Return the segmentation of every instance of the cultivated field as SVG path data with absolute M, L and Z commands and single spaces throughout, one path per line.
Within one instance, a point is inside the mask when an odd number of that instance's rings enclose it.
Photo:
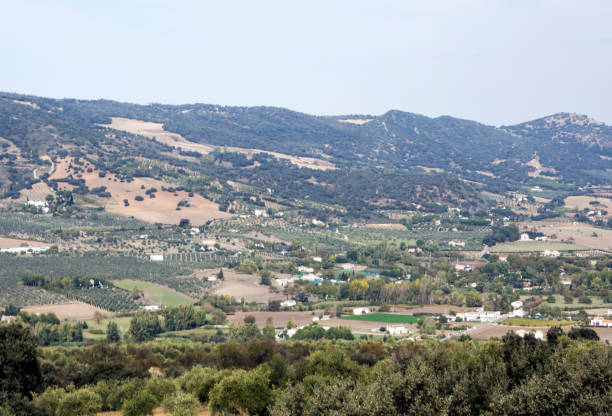
M 248 156 L 260 153 L 265 153 L 273 156 L 279 159 L 284 159 L 289 161 L 297 166 L 320 170 L 335 169 L 335 165 L 326 160 L 309 157 L 300 157 L 274 152 L 255 149 L 251 149 L 223 146 L 216 146 L 197 143 L 189 141 L 180 135 L 172 132 L 164 131 L 162 123 L 155 123 L 132 119 L 112 117 L 112 123 L 107 125 L 99 125 L 101 126 L 140 135 L 151 138 L 155 137 L 156 140 L 170 146 L 181 148 L 182 150 L 193 151 L 203 154 L 208 154 L 217 148 L 230 152 L 242 153 Z
M 510 253 L 533 252 L 541 252 L 549 250 L 566 251 L 576 251 L 587 250 L 589 247 L 582 245 L 568 242 L 544 241 L 513 241 L 515 242 L 497 244 L 491 248 L 491 253 Z
M 136 178 L 131 182 L 122 182 L 113 175 L 109 174 L 102 178 L 98 176 L 98 171 L 94 170 L 90 172 L 85 172 L 82 176 L 87 186 L 91 189 L 103 186 L 107 187 L 107 191 L 111 193 L 111 198 L 100 198 L 108 212 L 136 218 L 147 222 L 169 224 L 178 224 L 181 219 L 186 218 L 193 224 L 200 225 L 211 219 L 230 218 L 231 214 L 220 211 L 217 204 L 197 194 L 189 198 L 187 191 L 166 192 L 161 190 L 162 187 L 172 188 L 176 185 L 150 178 Z M 53 179 L 64 179 L 71 173 L 68 167 L 72 159 L 62 159 L 57 162 L 57 169 L 51 177 Z M 157 188 L 156 197 L 152 198 L 145 194 L 146 189 Z M 187 200 L 190 204 L 177 210 L 177 206 L 181 200 Z M 135 200 L 135 196 L 142 196 L 145 200 L 139 201 Z M 86 168 L 93 167 L 86 163 L 82 166 Z M 124 200 L 128 200 L 129 206 L 125 206 Z
M 31 240 L 27 240 L 17 239 L 12 238 L 0 237 L 0 249 L 12 248 L 23 247 L 36 247 L 49 246 L 49 243 L 40 242 Z
M 245 316 L 250 315 L 255 316 L 257 325 L 261 326 L 265 326 L 269 317 L 272 321 L 272 325 L 276 327 L 286 327 L 288 322 L 291 321 L 298 327 L 305 326 L 312 324 L 313 318 L 323 315 L 324 310 L 317 310 L 315 311 L 291 311 L 269 312 L 239 312 L 228 316 L 229 323 L 239 324 L 243 323 Z M 378 330 L 379 328 L 387 325 L 386 323 L 354 320 L 349 320 L 336 318 L 332 318 L 324 321 L 318 321 L 318 325 L 324 327 L 336 327 L 341 326 L 350 328 L 352 332 L 362 334 L 372 334 L 374 330 Z M 404 324 L 404 326 L 413 332 L 418 332 L 417 324 Z
M 91 319 L 96 311 L 107 314 L 108 312 L 104 310 L 82 302 L 71 302 L 69 303 L 42 305 L 31 306 L 21 309 L 24 311 L 37 314 L 44 313 L 55 313 L 61 320 L 65 319 L 84 320 Z
M 612 250 L 612 230 L 593 227 L 587 224 L 579 223 L 576 225 L 569 223 L 551 224 L 537 229 L 548 236 L 556 235 L 558 240 L 572 241 L 577 244 L 593 249 Z
M 112 282 L 117 286 L 130 291 L 134 288 L 144 293 L 144 297 L 151 303 L 158 305 L 171 306 L 194 303 L 194 300 L 185 295 L 175 291 L 165 286 L 148 282 L 129 280 L 121 280 Z
M 383 229 L 381 230 L 389 229 L 402 230 L 406 230 L 406 228 L 403 224 L 395 223 L 380 223 L 378 224 L 372 223 L 368 224 L 366 224 L 366 228 L 377 229 Z
M 500 323 L 504 325 L 515 326 L 540 327 L 563 326 L 576 324 L 576 321 L 560 320 L 542 320 L 527 318 L 508 318 Z
M 374 322 L 396 324 L 413 324 L 418 322 L 418 318 L 413 315 L 398 314 L 386 313 L 381 313 L 376 312 L 367 314 L 347 316 L 340 319 L 344 320 L 359 321 Z
M 612 200 L 608 198 L 586 196 L 570 196 L 565 199 L 565 207 L 572 210 L 576 208 L 581 211 L 586 208 L 595 211 L 600 210 L 604 210 L 608 211 L 608 216 L 612 216 Z M 594 201 L 599 203 L 599 205 L 592 205 L 588 203 Z
M 280 293 L 275 293 L 270 290 L 270 287 L 259 284 L 260 277 L 256 275 L 240 274 L 224 269 L 224 281 L 218 281 L 218 284 L 212 289 L 211 293 L 216 294 L 228 295 L 234 297 L 237 301 L 243 298 L 248 302 L 266 303 L 270 300 L 284 300 L 285 296 Z
M 32 189 L 25 189 L 21 190 L 21 196 L 17 199 L 11 201 L 14 203 L 24 203 L 28 201 L 44 201 L 47 195 L 54 195 L 55 191 L 49 187 L 46 183 L 42 182 L 37 183 L 32 185 Z
M 496 337 L 500 338 L 504 335 L 512 331 L 516 332 L 520 330 L 532 332 L 538 331 L 542 331 L 545 335 L 549 328 L 550 327 L 534 327 L 514 326 L 494 324 L 474 331 L 470 333 L 470 337 L 477 339 L 488 339 Z M 612 328 L 591 328 L 597 333 L 602 341 L 612 341 Z M 565 327 L 564 331 L 568 331 L 570 327 Z

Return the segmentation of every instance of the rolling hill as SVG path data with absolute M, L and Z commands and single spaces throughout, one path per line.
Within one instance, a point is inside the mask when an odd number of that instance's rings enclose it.
M 48 183 L 49 160 L 70 156 L 88 160 L 99 170 L 112 172 L 126 178 L 137 176 L 152 177 L 192 188 L 229 210 L 238 200 L 254 196 L 257 204 L 263 190 L 274 191 L 275 202 L 282 203 L 307 199 L 329 205 L 338 204 L 360 216 L 369 210 L 384 208 L 408 208 L 414 204 L 439 204 L 474 207 L 480 203 L 477 195 L 480 190 L 510 190 L 531 183 L 536 175 L 564 184 L 584 185 L 609 183 L 612 170 L 612 127 L 580 115 L 562 113 L 512 126 L 495 127 L 447 116 L 433 118 L 395 110 L 379 115 L 314 116 L 276 107 L 234 107 L 203 104 L 179 105 L 137 105 L 104 100 L 53 99 L 0 92 L 0 190 L 5 197 L 15 198 L 41 180 Z M 115 119 L 157 128 L 157 134 L 113 125 Z M 258 191 L 249 193 L 232 184 L 239 183 Z M 76 187 L 80 178 L 71 178 Z

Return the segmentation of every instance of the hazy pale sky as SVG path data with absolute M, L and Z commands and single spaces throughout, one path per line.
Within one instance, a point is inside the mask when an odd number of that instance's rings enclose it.
M 54 97 L 103 98 L 140 103 L 158 102 L 176 104 L 197 102 L 230 105 L 261 105 L 280 106 L 313 114 L 380 114 L 393 108 L 433 116 L 446 114 L 497 125 L 515 123 L 562 111 L 584 113 L 612 125 L 612 1 L 513 0 L 391 1 L 325 0 L 289 1 L 104 0 L 3 0 L 0 6 L 0 90 Z

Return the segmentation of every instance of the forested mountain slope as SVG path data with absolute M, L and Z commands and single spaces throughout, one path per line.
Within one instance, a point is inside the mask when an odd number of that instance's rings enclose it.
M 434 118 L 393 110 L 379 116 L 364 115 L 321 117 L 273 107 L 234 107 L 200 104 L 174 106 L 157 104 L 139 105 L 100 100 L 53 99 L 0 92 L 0 136 L 3 165 L 0 169 L 0 187 L 4 193 L 15 196 L 18 191 L 40 180 L 33 173 L 43 156 L 73 155 L 87 157 L 100 168 L 116 168 L 127 158 L 157 160 L 197 172 L 205 176 L 227 180 L 243 179 L 252 184 L 265 187 L 276 186 L 288 196 L 295 197 L 295 187 L 317 188 L 308 194 L 316 200 L 346 195 L 374 206 L 386 205 L 392 207 L 399 200 L 409 203 L 431 202 L 460 204 L 474 198 L 474 190 L 457 178 L 500 189 L 508 189 L 530 183 L 534 176 L 543 175 L 561 182 L 580 185 L 608 183 L 612 167 L 612 128 L 583 116 L 563 113 L 514 126 L 496 127 L 446 116 Z M 311 171 L 270 156 L 260 155 L 256 164 L 239 155 L 215 155 L 213 166 L 206 165 L 197 151 L 188 152 L 140 135 L 105 128 L 114 117 L 160 123 L 166 131 L 180 134 L 186 141 L 208 145 L 279 152 L 288 155 L 312 157 L 332 163 L 340 169 L 336 173 Z M 402 182 L 387 189 L 379 184 Z M 236 168 L 223 171 L 223 166 Z

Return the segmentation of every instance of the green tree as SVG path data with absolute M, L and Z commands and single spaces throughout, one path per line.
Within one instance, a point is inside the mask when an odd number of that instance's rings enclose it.
M 270 402 L 272 393 L 270 386 L 269 370 L 259 367 L 251 371 L 237 370 L 229 376 L 223 379 L 214 387 L 210 393 L 210 408 L 215 413 L 245 413 L 251 415 L 262 415 Z
M 109 321 L 106 331 L 106 339 L 110 342 L 118 342 L 121 340 L 121 336 L 119 331 L 118 326 L 114 321 Z
M 69 416 L 94 415 L 102 409 L 102 400 L 100 396 L 89 388 L 83 388 L 73 392 L 67 393 L 61 400 L 57 409 L 57 416 Z
M 134 340 L 140 342 L 152 340 L 156 335 L 162 332 L 162 329 L 157 314 L 143 311 L 144 312 L 139 312 L 134 315 L 130 322 L 129 332 Z
M 175 395 L 171 395 L 167 397 L 163 404 L 164 408 L 170 412 L 174 416 L 191 416 L 195 415 L 200 405 L 199 401 L 194 395 L 187 393 L 178 391 Z
M 32 334 L 30 328 L 16 324 L 9 325 L 0 325 L 0 400 L 8 395 L 15 395 L 31 397 L 32 392 L 36 392 L 41 385 L 42 379 L 38 359 L 37 344 L 36 340 Z
M 155 398 L 149 391 L 145 390 L 141 390 L 132 397 L 125 401 L 123 408 L 123 416 L 144 416 L 153 414 L 153 410 L 156 404 Z

